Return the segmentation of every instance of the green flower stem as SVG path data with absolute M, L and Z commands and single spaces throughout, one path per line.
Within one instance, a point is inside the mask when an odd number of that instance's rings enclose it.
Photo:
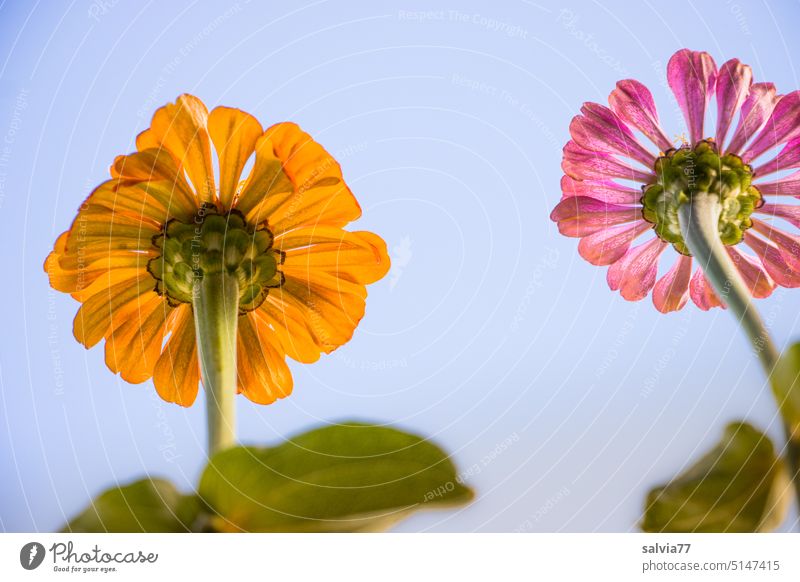
M 739 322 L 749 339 L 769 380 L 772 375 L 781 356 L 751 300 L 749 291 L 720 239 L 718 228 L 721 206 L 717 196 L 697 191 L 690 200 L 679 207 L 678 215 L 682 236 L 691 253 L 703 269 L 706 276 L 720 298 Z M 800 503 L 800 443 L 797 435 L 792 434 L 790 422 L 784 418 L 784 429 L 787 441 L 786 456 L 797 498 Z M 782 410 L 781 396 L 777 394 L 778 404 Z
M 235 397 L 237 389 L 236 353 L 239 289 L 237 278 L 220 265 L 220 269 L 210 272 L 207 268 L 203 275 L 195 279 L 193 305 L 198 354 L 207 403 L 208 449 L 209 457 L 217 452 L 235 445 Z

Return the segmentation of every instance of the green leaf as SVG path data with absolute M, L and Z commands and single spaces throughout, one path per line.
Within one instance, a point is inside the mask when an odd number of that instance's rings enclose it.
M 210 525 L 217 531 L 283 532 L 374 531 L 385 529 L 418 509 L 465 504 L 472 499 L 472 491 L 460 482 L 453 464 L 441 449 L 420 437 L 389 428 L 356 423 L 348 423 L 312 430 L 273 448 L 241 447 L 227 450 L 215 455 L 201 477 L 198 493 L 213 514 Z
M 782 354 L 770 378 L 773 391 L 780 408 L 782 417 L 790 429 L 790 433 L 800 440 L 800 343 L 795 343 Z
M 789 507 L 792 489 L 782 461 L 776 454 L 769 438 L 747 423 L 737 422 L 728 425 L 720 442 L 708 453 L 695 462 L 690 468 L 665 485 L 654 489 L 648 494 L 642 529 L 648 532 L 758 532 L 773 530 L 783 522 Z
M 161 479 L 143 479 L 124 486 L 109 489 L 93 500 L 92 504 L 62 529 L 66 532 L 89 532 L 134 533 L 142 532 L 155 533 L 186 532 L 195 520 L 200 506 L 194 496 L 182 496 L 171 482 Z

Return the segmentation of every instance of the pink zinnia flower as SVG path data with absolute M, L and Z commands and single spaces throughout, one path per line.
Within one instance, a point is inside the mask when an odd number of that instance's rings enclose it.
M 690 298 L 703 311 L 722 304 L 698 263 L 693 260 L 681 234 L 677 209 L 699 191 L 718 196 L 721 209 L 718 227 L 720 238 L 753 297 L 768 297 L 776 287 L 800 287 L 800 238 L 773 225 L 774 218 L 800 229 L 800 206 L 790 203 L 800 196 L 800 170 L 790 174 L 784 171 L 800 167 L 800 90 L 781 96 L 772 83 L 752 83 L 752 69 L 733 58 L 718 68 L 710 54 L 683 49 L 674 54 L 667 65 L 667 79 L 688 125 L 688 137 L 675 146 L 660 124 L 651 92 L 637 80 L 620 80 L 608 98 L 610 107 L 587 102 L 570 124 L 571 139 L 564 148 L 563 158 L 562 199 L 550 215 L 563 235 L 580 238 L 579 254 L 593 265 L 608 265 L 607 284 L 629 301 L 641 300 L 652 291 L 653 301 L 659 312 L 679 311 Z M 708 131 L 703 125 L 710 102 L 716 101 L 716 130 Z M 677 253 L 659 278 L 658 262 L 670 244 Z M 644 146 L 633 131 L 638 131 L 659 149 Z M 632 243 L 647 233 L 646 242 Z

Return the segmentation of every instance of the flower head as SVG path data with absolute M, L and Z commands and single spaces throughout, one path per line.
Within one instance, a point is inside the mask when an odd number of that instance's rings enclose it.
M 224 272 L 238 309 L 236 362 L 238 391 L 254 402 L 267 404 L 292 392 L 292 379 L 285 356 L 310 364 L 348 341 L 365 311 L 366 286 L 387 274 L 389 260 L 384 241 L 373 233 L 345 231 L 343 227 L 360 216 L 361 209 L 343 179 L 339 163 L 294 123 L 278 123 L 265 131 L 255 118 L 237 109 L 218 107 L 209 113 L 201 100 L 186 94 L 155 112 L 150 127 L 136 138 L 137 152 L 116 158 L 111 168 L 111 179 L 98 186 L 81 206 L 71 228 L 60 236 L 44 265 L 52 286 L 83 303 L 74 320 L 74 336 L 88 348 L 105 339 L 106 365 L 126 380 L 136 384 L 152 378 L 161 398 L 189 407 L 195 399 L 200 379 L 195 324 L 197 282 Z M 253 165 L 244 177 L 245 166 Z
M 699 194 L 715 196 L 721 210 L 718 225 L 719 237 L 754 298 L 768 297 L 777 286 L 800 287 L 800 237 L 775 226 L 775 218 L 800 228 L 800 206 L 792 203 L 800 193 L 800 172 L 785 172 L 800 167 L 800 90 L 780 96 L 772 83 L 753 83 L 751 68 L 733 58 L 718 68 L 710 54 L 683 49 L 674 54 L 667 65 L 667 80 L 686 121 L 688 133 L 672 141 L 660 123 L 651 92 L 637 80 L 621 80 L 609 96 L 609 107 L 587 102 L 569 126 L 572 139 L 565 145 L 563 157 L 562 199 L 550 215 L 563 235 L 580 238 L 579 254 L 593 265 L 608 265 L 607 280 L 612 290 L 618 290 L 626 300 L 641 300 L 651 292 L 657 310 L 667 312 L 681 309 L 690 297 L 703 311 L 723 304 L 685 244 L 678 220 L 678 209 Z M 659 274 L 659 260 L 670 247 L 675 251 L 673 263 Z M 716 128 L 707 131 L 705 121 L 712 102 L 716 104 Z M 635 131 L 652 143 L 645 147 Z

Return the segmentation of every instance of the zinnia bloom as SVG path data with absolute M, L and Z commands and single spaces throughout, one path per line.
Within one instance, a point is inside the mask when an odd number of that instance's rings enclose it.
M 777 286 L 800 287 L 800 237 L 777 227 L 774 219 L 784 220 L 790 227 L 800 227 L 800 206 L 791 203 L 800 195 L 800 172 L 784 172 L 800 166 L 800 90 L 781 96 L 772 83 L 753 83 L 751 68 L 732 58 L 718 69 L 710 54 L 683 49 L 674 54 L 667 65 L 667 80 L 686 121 L 688 132 L 680 143 L 674 143 L 660 124 L 651 92 L 637 80 L 621 80 L 609 96 L 609 107 L 586 102 L 569 127 L 572 139 L 565 145 L 563 157 L 562 199 L 550 215 L 563 235 L 580 238 L 579 254 L 592 264 L 608 266 L 607 284 L 629 301 L 641 300 L 651 292 L 657 310 L 667 312 L 681 309 L 690 297 L 703 311 L 722 304 L 698 262 L 694 261 L 684 241 L 678 221 L 678 208 L 700 192 L 717 196 L 721 210 L 718 226 L 719 237 L 753 297 L 768 297 Z M 705 117 L 712 102 L 716 103 L 716 129 L 706 130 Z M 659 261 L 669 245 L 676 251 L 659 277 Z M 644 146 L 634 131 L 653 143 Z M 633 245 L 641 237 L 647 240 Z
M 338 162 L 294 123 L 278 123 L 265 131 L 254 117 L 237 109 L 219 106 L 210 112 L 196 96 L 184 95 L 155 112 L 150 127 L 136 138 L 137 152 L 115 158 L 109 179 L 94 190 L 80 208 L 71 228 L 60 236 L 44 265 L 54 289 L 69 293 L 82 304 L 74 320 L 74 336 L 88 348 L 105 339 L 105 364 L 128 382 L 140 383 L 152 378 L 161 398 L 188 407 L 195 400 L 201 375 L 196 337 L 197 281 L 209 280 L 223 271 L 231 284 L 222 291 L 236 294 L 233 305 L 238 307 L 236 346 L 237 390 L 255 403 L 268 404 L 291 393 L 292 379 L 285 358 L 309 363 L 349 341 L 365 311 L 366 285 L 384 277 L 390 264 L 384 241 L 373 233 L 345 231 L 343 227 L 360 216 L 362 210 L 344 181 Z

